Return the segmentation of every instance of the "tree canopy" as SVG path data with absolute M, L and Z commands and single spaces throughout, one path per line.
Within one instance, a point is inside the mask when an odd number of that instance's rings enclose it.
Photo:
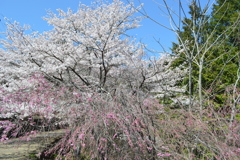
M 124 6 L 123 2 L 119 1 L 115 1 L 114 3 L 108 4 L 97 3 L 91 7 L 81 4 L 78 11 L 75 13 L 70 9 L 66 12 L 59 9 L 58 14 L 50 13 L 44 19 L 54 28 L 50 31 L 47 31 L 41 34 L 37 32 L 26 34 L 26 30 L 31 29 L 27 26 L 22 27 L 16 22 L 7 24 L 7 40 L 2 40 L 5 51 L 1 53 L 5 65 L 3 65 L 5 69 L 2 74 L 1 78 L 9 88 L 17 81 L 22 80 L 35 73 L 42 73 L 46 78 L 55 83 L 59 83 L 77 88 L 81 85 L 93 86 L 106 89 L 109 84 L 108 79 L 114 79 L 121 69 L 135 67 L 141 65 L 138 60 L 145 54 L 140 44 L 135 43 L 134 41 L 125 36 L 127 30 L 138 27 L 139 18 L 132 16 L 136 12 L 130 5 Z M 117 67 L 119 70 L 115 71 Z

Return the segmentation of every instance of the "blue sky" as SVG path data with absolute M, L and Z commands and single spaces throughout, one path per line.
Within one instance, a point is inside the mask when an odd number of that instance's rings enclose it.
M 70 7 L 73 11 L 77 11 L 80 2 L 84 4 L 88 5 L 94 0 L 0 0 L 0 20 L 1 18 L 0 27 L 0 32 L 4 32 L 6 29 L 4 19 L 6 16 L 9 20 L 20 22 L 21 25 L 26 24 L 30 25 L 33 30 L 41 32 L 50 30 L 52 28 L 47 23 L 42 17 L 46 16 L 48 11 L 50 10 L 55 12 L 59 8 L 65 11 Z M 139 24 L 143 25 L 139 28 L 127 33 L 136 38 L 147 45 L 149 49 L 155 50 L 159 52 L 163 51 L 162 47 L 155 41 L 158 40 L 166 51 L 170 51 L 171 42 L 176 41 L 176 37 L 174 33 L 160 26 L 148 19 L 145 19 Z M 163 4 L 162 0 L 155 0 L 155 2 L 159 2 L 159 4 L 154 3 L 152 0 L 141 0 L 142 3 L 144 3 L 144 8 L 148 15 L 152 17 L 159 22 L 169 27 L 171 27 L 169 23 L 169 18 L 165 16 L 163 12 L 158 8 Z M 178 12 L 178 0 L 167 0 L 167 1 L 172 9 Z M 184 8 L 187 9 L 187 5 L 189 0 L 182 0 Z M 135 0 L 135 5 L 139 5 L 139 0 Z M 152 53 L 151 56 L 158 56 Z M 200 2 L 205 2 L 208 0 L 203 0 Z M 1 34 L 0 38 L 4 38 Z

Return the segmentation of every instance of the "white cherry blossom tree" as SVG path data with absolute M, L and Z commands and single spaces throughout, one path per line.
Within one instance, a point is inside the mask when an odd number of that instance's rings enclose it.
M 134 28 L 139 27 L 138 23 L 141 18 L 132 16 L 136 10 L 130 5 L 124 5 L 120 0 L 116 0 L 112 3 L 106 5 L 99 1 L 92 6 L 86 6 L 80 3 L 79 10 L 75 13 L 70 9 L 66 12 L 59 9 L 57 14 L 51 12 L 44 18 L 49 24 L 53 26 L 52 30 L 42 33 L 35 32 L 28 34 L 30 27 L 28 26 L 21 27 L 17 22 L 7 24 L 7 40 L 2 40 L 1 42 L 6 50 L 1 52 L 5 70 L 1 72 L 1 77 L 9 89 L 15 88 L 18 83 L 16 83 L 25 79 L 35 73 L 41 73 L 49 80 L 57 84 L 62 84 L 76 88 L 79 88 L 80 85 L 86 85 L 92 87 L 96 87 L 102 90 L 109 88 L 110 80 L 117 73 L 116 69 L 129 67 L 134 68 L 144 54 L 143 48 L 125 35 L 127 31 Z

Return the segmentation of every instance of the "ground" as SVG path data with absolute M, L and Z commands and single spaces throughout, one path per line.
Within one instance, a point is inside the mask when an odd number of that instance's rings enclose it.
M 63 130 L 56 130 L 58 131 L 44 132 L 40 133 L 33 137 L 28 141 L 19 139 L 19 138 L 8 140 L 10 141 L 0 142 L 0 160 L 34 160 L 37 154 L 38 153 L 43 150 L 44 147 L 49 144 L 56 138 L 64 134 L 66 132 Z

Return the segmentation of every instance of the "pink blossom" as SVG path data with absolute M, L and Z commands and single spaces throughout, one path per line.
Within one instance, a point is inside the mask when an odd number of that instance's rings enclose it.
M 119 134 L 115 133 L 113 137 L 114 140 L 115 138 L 115 137 Z
M 240 148 L 239 148 L 235 151 L 238 153 L 240 153 Z
M 108 113 L 107 116 L 108 119 L 115 119 L 115 115 L 112 113 Z
M 168 153 L 167 153 L 158 153 L 157 156 L 164 157 L 168 157 L 172 155 Z
M 147 147 L 148 150 L 152 150 L 154 148 L 151 147 Z
M 80 135 L 79 133 L 79 139 L 83 140 L 85 135 L 86 134 L 81 133 Z
M 105 138 L 100 138 L 101 141 L 106 142 L 108 140 Z
M 8 139 L 7 135 L 2 135 L 2 139 L 1 137 L 0 141 L 8 140 Z
M 85 147 L 87 145 L 84 143 L 80 146 Z
M 88 98 L 88 99 L 86 100 L 90 102 L 94 100 L 92 98 Z

